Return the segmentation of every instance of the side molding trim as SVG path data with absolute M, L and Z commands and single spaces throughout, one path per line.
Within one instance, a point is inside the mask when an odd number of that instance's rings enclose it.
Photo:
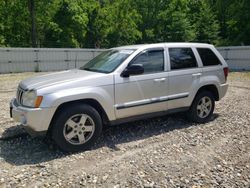
M 119 104 L 115 105 L 115 108 L 118 110 L 129 108 L 141 106 L 157 103 L 165 102 L 167 101 L 180 99 L 185 98 L 189 96 L 188 93 L 183 93 L 181 94 L 173 95 L 160 97 L 158 98 L 144 99 L 144 100 L 128 102 L 123 104 Z

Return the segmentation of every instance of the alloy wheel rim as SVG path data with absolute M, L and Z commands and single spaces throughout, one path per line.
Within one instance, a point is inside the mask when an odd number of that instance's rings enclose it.
M 208 117 L 211 111 L 212 107 L 212 101 L 209 97 L 205 96 L 206 97 L 201 98 L 199 102 L 198 101 L 197 110 L 197 114 L 200 118 L 204 118 Z
M 86 114 L 78 114 L 71 116 L 66 122 L 64 125 L 63 134 L 67 142 L 74 145 L 80 145 L 86 143 L 92 137 L 95 130 L 95 124 L 92 118 Z

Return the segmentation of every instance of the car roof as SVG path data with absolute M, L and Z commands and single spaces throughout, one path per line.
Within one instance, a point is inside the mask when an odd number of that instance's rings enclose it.
M 112 48 L 113 49 L 121 50 L 126 49 L 131 49 L 136 50 L 140 48 L 147 48 L 164 47 L 211 47 L 214 45 L 203 43 L 193 43 L 189 42 L 181 43 L 177 42 L 175 43 L 162 43 L 146 44 L 141 44 L 133 45 L 123 46 Z

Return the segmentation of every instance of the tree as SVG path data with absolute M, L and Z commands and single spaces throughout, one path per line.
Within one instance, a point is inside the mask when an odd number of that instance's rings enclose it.
M 190 0 L 189 5 L 188 3 L 189 9 L 189 18 L 194 29 L 196 35 L 195 40 L 199 42 L 203 42 L 215 44 L 215 45 L 219 44 L 220 39 L 219 34 L 219 29 L 220 29 L 218 21 L 216 16 L 213 12 L 209 4 L 202 0 L 198 0 L 196 1 Z
M 84 46 L 90 48 L 99 48 L 103 38 L 106 37 L 105 29 L 105 25 L 107 18 L 108 15 L 102 13 L 102 11 L 100 3 L 97 1 L 93 0 L 88 2 L 91 6 L 90 5 L 87 11 L 88 19 L 88 20 L 86 33 L 84 41 Z M 102 16 L 103 14 L 103 18 Z
M 243 45 L 250 44 L 249 30 L 250 28 L 250 0 L 141 0 L 67 0 L 27 0 L 23 1 L 17 0 L 0 0 L 0 46 L 27 47 L 35 46 L 44 47 L 84 47 L 93 48 L 98 47 L 105 48 L 122 45 L 141 43 L 191 41 L 195 41 L 212 43 L 218 45 Z
M 158 16 L 160 20 L 157 29 L 159 32 L 158 36 L 161 36 L 163 42 L 164 41 L 176 42 L 185 41 L 193 41 L 195 38 L 195 31 L 188 18 L 188 10 L 187 1 L 183 0 L 172 0 L 168 2 L 170 3 L 166 3 L 165 9 L 160 12 Z
M 137 40 L 138 43 L 150 43 L 155 42 L 160 39 L 158 37 L 158 32 L 157 27 L 160 23 L 159 22 L 159 17 L 158 19 L 159 12 L 163 10 L 166 2 L 162 0 L 135 0 L 133 4 L 134 7 L 136 7 L 137 12 L 140 14 L 141 20 L 138 24 L 138 27 L 142 34 L 142 35 L 141 39 Z
M 26 47 L 31 46 L 30 39 L 30 25 L 28 21 L 29 19 L 28 5 L 27 1 L 11 0 L 13 1 L 4 0 L 0 0 L 0 30 L 1 32 L 0 37 L 1 45 L 4 46 Z
M 142 22 L 139 25 L 139 27 L 142 32 L 142 38 L 139 42 L 143 43 L 154 42 L 165 42 L 170 41 L 168 42 L 175 41 L 175 42 L 182 41 L 191 41 L 195 38 L 195 34 L 194 29 L 191 24 L 187 16 L 188 10 L 187 4 L 186 0 L 169 0 L 165 1 L 161 0 L 140 0 L 136 1 L 136 7 L 142 18 Z
M 138 28 L 138 22 L 139 24 L 141 18 L 137 11 L 133 8 L 131 1 L 132 0 L 125 0 L 121 1 L 119 0 L 115 0 L 111 1 L 106 4 L 108 12 L 111 16 L 109 18 L 110 21 L 107 26 L 107 38 L 104 45 L 105 46 L 109 47 L 123 45 L 134 44 L 137 40 L 141 38 L 141 33 Z
M 61 0 L 47 0 L 39 1 L 37 0 L 35 1 L 36 5 L 36 14 L 35 18 L 36 22 L 36 30 L 37 44 L 40 48 L 41 47 L 53 46 L 54 42 L 52 41 L 48 41 L 51 39 L 46 38 L 46 36 L 47 32 L 51 29 L 51 25 L 53 25 L 53 20 L 57 11 L 59 10 L 59 7 L 61 3 Z
M 82 1 L 76 1 L 64 0 L 59 6 L 59 8 L 51 22 L 50 22 L 48 31 L 46 33 L 45 39 L 46 37 L 45 45 L 49 47 L 57 46 L 58 47 L 83 47 L 83 43 L 86 32 L 86 29 L 88 21 L 86 10 L 83 9 Z
M 249 19 L 250 21 L 250 1 L 248 0 L 239 0 L 241 1 L 234 2 L 230 5 L 229 10 L 231 17 L 230 15 L 230 19 L 228 19 L 226 25 L 227 23 L 228 37 L 228 41 L 229 41 L 234 45 L 250 45 L 250 35 L 249 37 L 250 24 Z
M 37 37 L 36 24 L 35 9 L 35 0 L 29 0 L 29 7 L 31 22 L 31 35 L 32 47 L 37 47 Z

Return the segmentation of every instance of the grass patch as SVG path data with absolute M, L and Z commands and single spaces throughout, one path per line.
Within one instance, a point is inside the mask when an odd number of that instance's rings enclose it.
M 1 83 L 3 81 L 13 81 L 18 80 L 20 81 L 26 78 L 33 76 L 46 74 L 47 72 L 40 73 L 30 72 L 27 72 L 23 73 L 16 73 L 4 74 L 0 74 L 0 79 Z
M 0 74 L 0 91 L 11 90 L 16 90 L 17 87 L 19 82 L 27 78 L 34 76 L 42 75 L 47 73 L 48 72 L 38 73 L 31 72 L 28 72 L 24 73 L 18 73 L 4 74 Z
M 250 82 L 250 71 L 248 72 L 230 72 L 229 75 L 229 80 L 240 81 L 245 81 L 249 80 Z

